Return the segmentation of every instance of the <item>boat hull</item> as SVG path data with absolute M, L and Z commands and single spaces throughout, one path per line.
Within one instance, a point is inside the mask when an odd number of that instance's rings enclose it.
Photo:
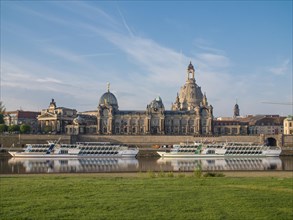
M 234 158 L 241 157 L 239 158 L 252 157 L 276 157 L 280 155 L 281 151 L 273 152 L 268 153 L 270 154 L 254 154 L 256 155 L 250 154 L 243 154 L 239 155 L 235 154 L 228 154 L 230 155 L 224 154 L 182 154 L 165 152 L 161 152 L 157 151 L 157 152 L 161 157 L 172 158 L 218 158 L 229 157 Z
M 132 158 L 137 156 L 138 150 L 131 150 L 133 151 L 124 152 L 115 155 L 111 154 L 98 155 L 86 154 L 54 154 L 34 153 L 18 152 L 14 152 L 8 151 L 8 152 L 12 157 L 23 158 Z

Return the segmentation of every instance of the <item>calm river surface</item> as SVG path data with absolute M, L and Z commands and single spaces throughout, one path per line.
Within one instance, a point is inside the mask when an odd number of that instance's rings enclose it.
M 14 158 L 7 156 L 0 156 L 0 174 L 13 174 L 36 173 L 76 173 L 123 172 L 134 172 L 157 171 L 194 171 L 197 167 L 201 167 L 203 171 L 293 171 L 293 156 L 281 157 L 253 158 L 233 158 L 211 159 L 179 159 L 145 158 L 122 159 L 118 158 L 89 158 L 67 159 L 62 159 L 58 158 L 54 159 L 36 159 Z

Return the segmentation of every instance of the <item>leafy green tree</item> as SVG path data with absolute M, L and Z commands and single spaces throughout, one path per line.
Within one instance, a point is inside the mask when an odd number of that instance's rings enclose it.
M 5 106 L 4 106 L 2 101 L 0 101 L 0 124 L 4 124 L 4 118 L 3 120 L 4 114 L 6 110 Z
M 1 112 L 0 115 L 0 124 L 4 124 L 4 116 Z
M 0 114 L 4 115 L 3 114 L 5 113 L 6 109 L 2 101 L 0 101 Z
M 4 124 L 0 124 L 0 133 L 2 133 L 8 130 L 8 126 Z
M 11 132 L 15 132 L 20 130 L 20 129 L 19 125 L 11 125 L 8 127 L 8 131 Z
M 20 126 L 20 132 L 23 133 L 29 133 L 31 131 L 31 127 L 29 125 L 23 124 Z

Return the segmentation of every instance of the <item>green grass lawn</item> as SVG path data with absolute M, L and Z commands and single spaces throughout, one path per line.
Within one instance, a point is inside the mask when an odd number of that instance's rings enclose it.
M 293 178 L 259 177 L 260 178 L 246 177 L 221 177 L 197 178 L 190 176 L 157 176 L 153 178 L 146 174 L 139 174 L 135 177 L 111 177 L 96 175 L 55 175 L 2 176 L 0 180 L 0 206 L 0 219 L 123 219 L 241 219 L 293 219 Z

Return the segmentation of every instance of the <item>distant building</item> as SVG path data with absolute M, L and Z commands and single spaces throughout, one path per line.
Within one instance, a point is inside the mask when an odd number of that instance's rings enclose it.
M 234 107 L 234 118 L 235 118 L 240 116 L 240 112 L 239 105 L 238 106 L 237 101 Z
M 253 135 L 257 135 L 261 134 L 270 135 L 280 134 L 283 133 L 283 123 L 284 117 L 280 117 L 279 115 L 254 115 L 256 116 L 250 115 L 245 117 L 241 116 L 236 116 L 235 113 L 233 117 L 220 117 L 214 120 L 213 125 L 214 123 L 214 135 L 246 135 L 248 134 Z M 234 109 L 237 109 L 237 105 Z
M 238 119 L 243 122 L 248 122 L 249 124 L 249 134 L 255 135 L 262 134 L 271 135 L 278 134 L 282 134 L 283 132 L 283 121 L 285 118 L 278 115 L 257 115 L 253 116 L 251 115 L 241 119 Z
M 284 119 L 284 134 L 287 135 L 293 135 L 293 116 L 288 116 L 288 117 Z
M 78 115 L 73 121 L 72 125 L 67 125 L 66 128 L 66 133 L 68 134 L 72 134 L 76 135 L 81 134 L 91 134 L 96 133 L 97 121 L 96 112 L 95 110 L 95 115 L 79 113 Z
M 74 109 L 67 108 L 61 107 L 56 107 L 56 103 L 53 98 L 50 104 L 48 109 L 46 109 L 42 110 L 40 115 L 37 117 L 40 131 L 45 132 L 61 133 L 65 133 L 65 126 L 73 124 L 73 120 L 77 117 L 77 111 Z
M 243 122 L 233 118 L 217 118 L 219 119 L 215 119 L 213 123 L 214 125 L 214 134 L 217 135 L 247 135 L 248 133 L 248 122 Z
M 177 96 L 174 104 L 172 104 L 171 111 L 165 110 L 165 109 L 162 99 L 158 97 L 151 101 L 147 106 L 145 111 L 138 111 L 134 110 L 128 111 L 119 110 L 118 102 L 114 94 L 110 92 L 110 88 L 108 86 L 108 91 L 101 96 L 96 113 L 90 112 L 90 117 L 86 118 L 85 116 L 79 115 L 77 120 L 71 125 L 66 127 L 67 134 L 90 133 L 94 133 L 106 135 L 114 134 L 121 135 L 133 135 L 140 134 L 161 135 L 165 134 L 172 135 L 211 135 L 213 132 L 213 107 L 208 104 L 206 95 L 201 92 L 201 87 L 198 86 L 195 81 L 195 71 L 193 65 L 190 63 L 187 69 L 187 80 Z M 94 115 L 96 118 L 96 124 L 94 125 Z
M 40 116 L 40 112 L 38 112 L 17 110 L 15 111 L 11 111 L 5 112 L 4 117 L 4 122 L 7 126 L 14 125 L 20 125 L 25 124 L 30 126 L 32 134 L 38 131 L 38 122 L 37 118 L 39 114 Z
M 117 135 L 189 135 L 198 136 L 221 135 L 260 135 L 258 134 L 273 135 L 283 133 L 283 122 L 284 118 L 277 115 L 260 115 L 244 117 L 240 115 L 240 109 L 237 100 L 233 110 L 233 117 L 225 117 L 214 119 L 213 114 L 213 107 L 208 102 L 206 94 L 201 91 L 201 87 L 197 85 L 195 78 L 195 69 L 191 62 L 187 68 L 187 74 L 186 81 L 177 94 L 175 101 L 171 106 L 171 110 L 166 110 L 161 97 L 157 97 L 148 104 L 145 110 L 120 110 L 116 96 L 110 92 L 109 84 L 107 90 L 100 98 L 96 110 L 81 112 L 77 114 L 77 110 L 61 107 L 56 107 L 56 103 L 53 98 L 48 109 L 44 109 L 37 118 L 39 127 L 41 131 L 71 134 L 75 135 L 82 134 Z M 291 127 L 293 122 L 289 120 L 287 125 Z

